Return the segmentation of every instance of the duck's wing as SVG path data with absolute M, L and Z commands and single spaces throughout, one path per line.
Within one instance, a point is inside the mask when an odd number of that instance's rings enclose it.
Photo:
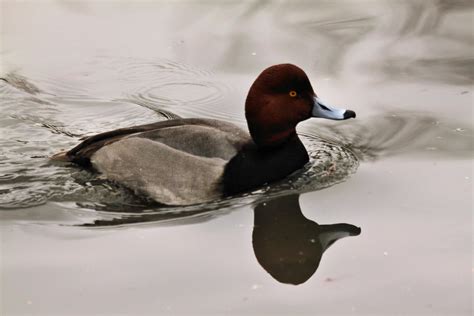
M 226 163 L 249 141 L 249 136 L 238 127 L 224 122 L 206 120 L 195 124 L 176 125 L 159 128 L 133 134 L 101 147 L 90 158 L 91 165 L 108 179 L 120 183 L 137 192 L 142 193 L 162 203 L 178 205 L 191 204 L 212 200 L 222 195 L 223 187 L 222 177 Z
M 139 137 L 128 137 L 102 147 L 91 156 L 91 165 L 107 179 L 122 184 L 137 193 L 144 194 L 161 203 L 172 205 L 185 205 L 199 203 L 215 199 L 222 195 L 222 175 L 226 161 L 220 158 L 213 158 L 198 156 L 173 148 L 161 142 L 149 138 Z
M 247 142 L 249 138 L 248 134 L 233 124 L 217 120 L 205 119 L 174 119 L 176 120 L 163 121 L 155 123 L 124 128 L 102 133 L 89 137 L 77 146 L 66 152 L 60 153 L 51 158 L 57 160 L 70 161 L 85 166 L 91 166 L 90 162 L 92 155 L 105 146 L 109 145 L 125 138 L 134 137 L 146 138 L 167 144 L 174 148 L 182 150 L 207 157 L 212 153 L 207 150 L 217 143 L 227 144 L 221 151 L 217 153 L 217 157 L 227 157 L 229 153 L 229 146 L 239 147 L 241 143 Z M 207 139 L 214 141 L 206 146 L 198 146 L 200 142 L 192 140 L 199 140 L 203 141 Z
M 201 125 L 183 125 L 151 130 L 134 135 L 131 137 L 144 138 L 154 142 L 166 145 L 176 150 L 199 157 L 210 158 L 218 158 L 228 162 L 232 157 L 236 155 L 243 146 L 250 141 L 250 136 L 239 128 L 234 126 L 212 125 L 211 124 Z

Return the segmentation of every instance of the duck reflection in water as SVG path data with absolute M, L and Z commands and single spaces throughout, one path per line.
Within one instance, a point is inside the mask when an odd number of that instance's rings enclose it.
M 299 203 L 299 194 L 294 194 L 273 199 L 264 203 L 259 203 L 254 210 L 254 226 L 252 240 L 255 255 L 260 265 L 274 278 L 279 282 L 298 285 L 304 283 L 314 274 L 318 267 L 323 253 L 338 239 L 348 236 L 358 236 L 361 232 L 361 228 L 348 224 L 341 224 L 321 225 L 305 217 L 301 211 Z

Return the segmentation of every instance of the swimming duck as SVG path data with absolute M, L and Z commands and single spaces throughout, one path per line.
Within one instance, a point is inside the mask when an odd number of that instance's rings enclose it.
M 303 70 L 293 64 L 278 64 L 265 69 L 257 78 L 249 90 L 245 105 L 245 114 L 250 134 L 230 123 L 211 119 L 176 119 L 149 124 L 118 129 L 92 136 L 70 150 L 53 156 L 55 160 L 69 161 L 85 167 L 89 167 L 99 172 L 108 179 L 121 184 L 140 194 L 144 194 L 163 204 L 176 205 L 185 205 L 199 203 L 250 190 L 285 177 L 304 166 L 309 160 L 308 154 L 296 132 L 296 124 L 312 117 L 340 120 L 355 118 L 355 111 L 331 108 L 316 95 L 307 76 Z

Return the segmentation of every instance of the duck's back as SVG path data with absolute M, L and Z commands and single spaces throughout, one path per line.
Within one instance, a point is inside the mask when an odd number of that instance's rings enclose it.
M 250 140 L 249 135 L 235 125 L 217 120 L 199 119 L 179 119 L 113 131 L 93 136 L 74 148 L 66 154 L 69 160 L 81 163 L 88 163 L 107 178 L 122 184 L 138 192 L 143 193 L 162 203 L 178 205 L 198 203 L 214 199 L 220 196 L 222 192 L 222 177 L 226 163 Z

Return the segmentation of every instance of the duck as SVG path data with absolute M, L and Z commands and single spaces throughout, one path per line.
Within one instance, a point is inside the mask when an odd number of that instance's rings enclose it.
M 344 120 L 357 117 L 353 110 L 334 108 L 325 103 L 315 92 L 306 73 L 298 66 L 289 63 L 270 66 L 261 72 L 250 87 L 245 103 L 245 115 L 248 127 L 248 132 L 231 123 L 219 120 L 199 118 L 180 118 L 148 124 L 117 129 L 88 137 L 72 149 L 53 155 L 52 160 L 66 161 L 99 173 L 101 177 L 127 187 L 137 194 L 144 195 L 164 205 L 188 205 L 202 203 L 251 191 L 270 183 L 283 179 L 304 166 L 309 160 L 308 154 L 296 131 L 297 124 L 311 118 L 322 118 L 334 120 Z

